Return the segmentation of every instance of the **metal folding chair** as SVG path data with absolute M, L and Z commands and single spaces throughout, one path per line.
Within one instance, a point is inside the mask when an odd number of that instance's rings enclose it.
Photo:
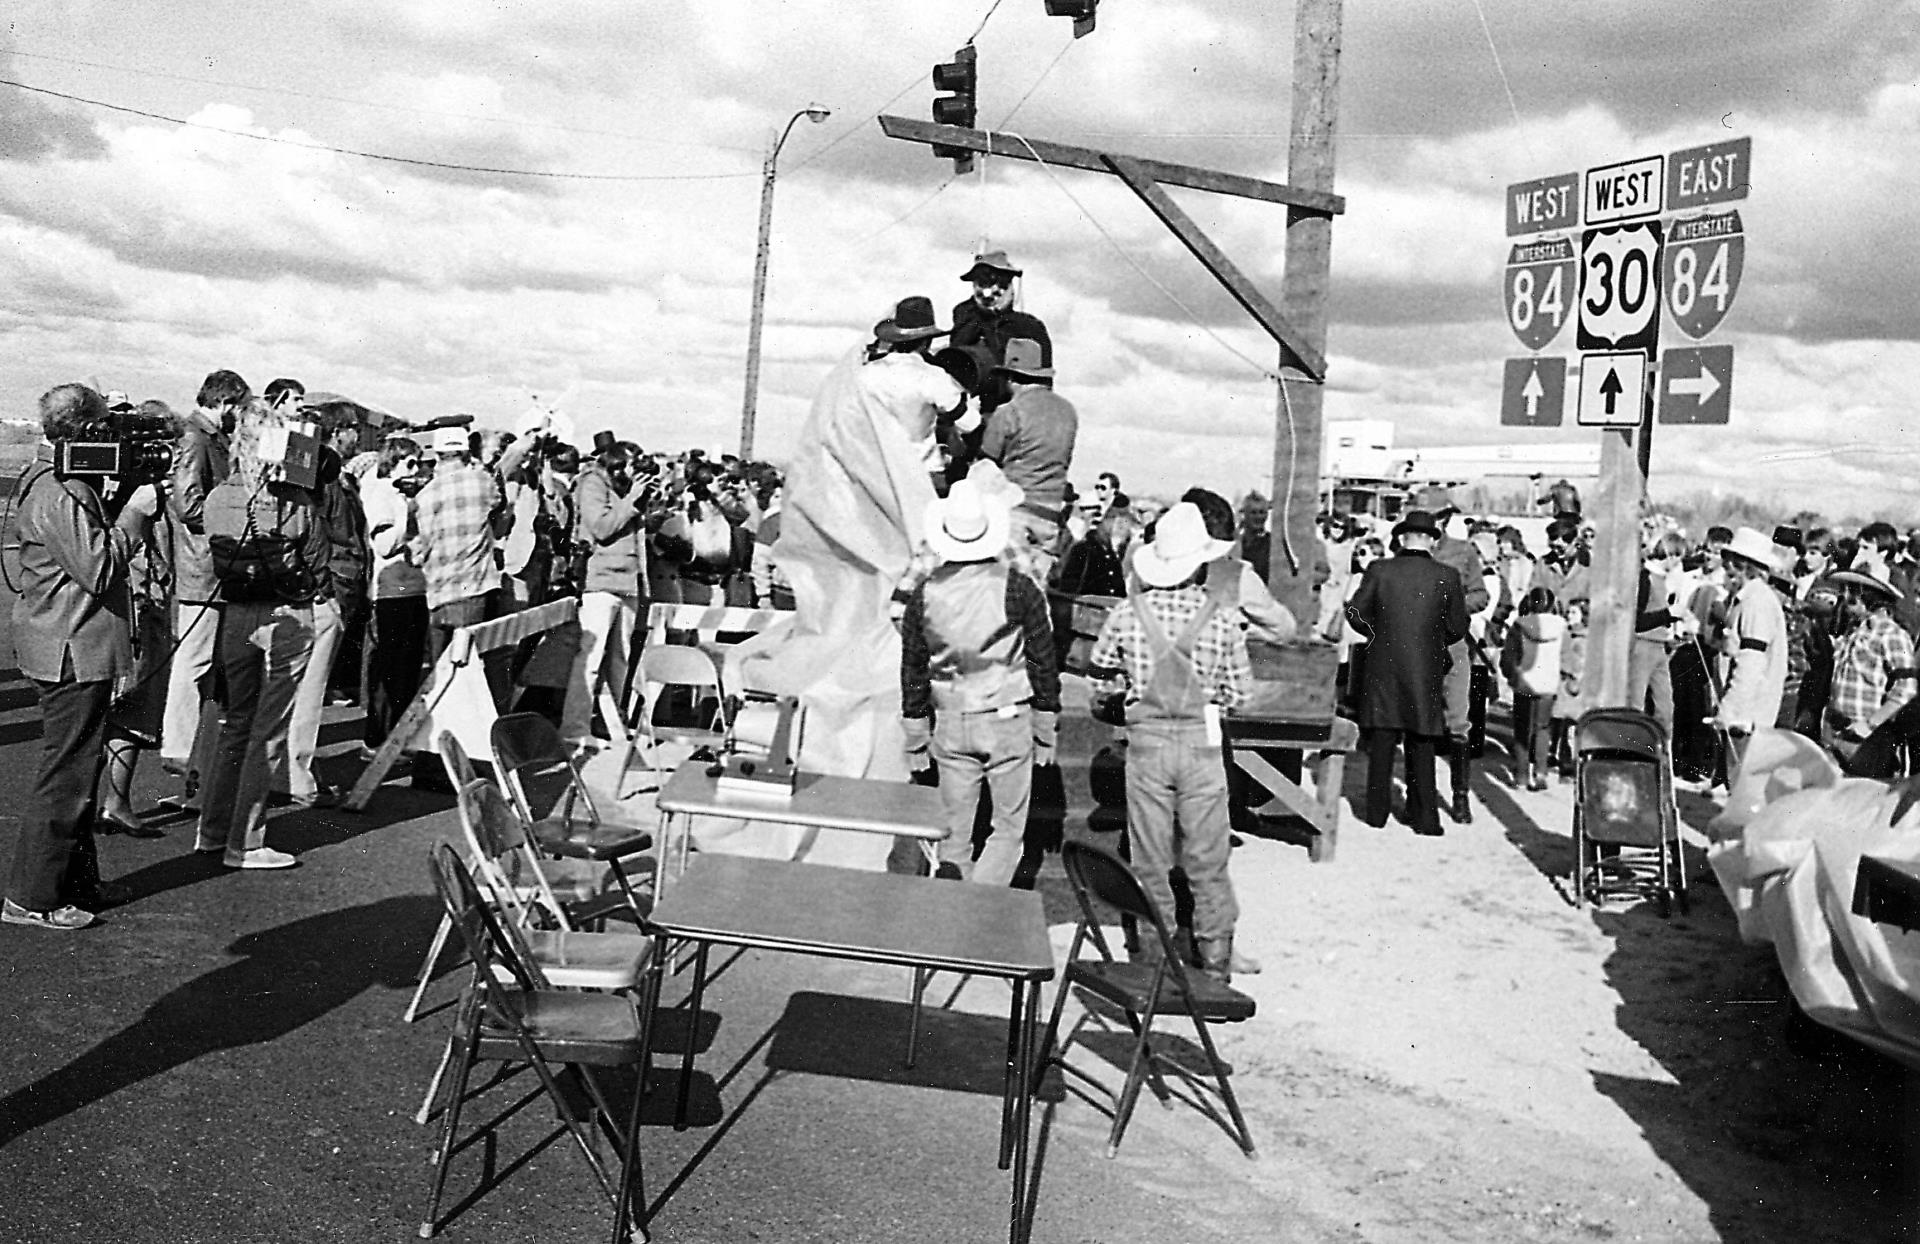
M 618 797 L 637 751 L 644 741 L 658 790 L 670 775 L 670 769 L 661 762 L 659 743 L 665 741 L 718 750 L 728 737 L 730 714 L 719 666 L 709 653 L 696 646 L 661 642 L 648 644 L 640 655 L 634 681 L 638 700 L 631 710 L 627 745 L 615 793 Z M 705 726 L 661 726 L 654 721 L 662 695 L 668 687 L 684 687 L 695 691 L 695 708 L 710 695 L 717 707 Z
M 1062 845 L 1062 862 L 1081 914 L 1067 957 L 1066 966 L 1042 1044 L 1041 1070 L 1051 1063 L 1097 1088 L 1104 1088 L 1094 1078 L 1065 1062 L 1066 1052 L 1085 1017 L 1077 1021 L 1066 1042 L 1055 1050 L 1056 1035 L 1068 996 L 1077 986 L 1123 1011 L 1135 1037 L 1124 1087 L 1110 1096 L 1114 1120 L 1106 1156 L 1115 1156 L 1144 1081 L 1151 1079 L 1156 1096 L 1165 1103 L 1172 1101 L 1161 1070 L 1172 1070 L 1198 1091 L 1201 1082 L 1185 1067 L 1152 1046 L 1152 1025 L 1161 1014 L 1183 1014 L 1191 1021 L 1218 1092 L 1231 1118 L 1229 1130 L 1248 1158 L 1256 1156 L 1254 1142 L 1208 1028 L 1209 1024 L 1244 1021 L 1256 1014 L 1254 999 L 1187 966 L 1152 900 L 1126 862 L 1105 849 L 1072 839 Z M 1149 929 L 1157 939 L 1141 963 L 1117 959 L 1107 944 L 1095 906 L 1096 899 Z M 1099 957 L 1081 959 L 1081 949 L 1091 942 Z M 1205 1112 L 1227 1127 L 1204 1101 L 1195 1098 Z
M 522 823 L 496 787 L 482 779 L 468 783 L 460 792 L 459 817 L 467 848 L 469 872 L 478 878 L 496 913 L 525 940 L 527 951 L 553 988 L 630 992 L 641 985 L 656 945 L 651 937 L 636 933 L 583 932 L 572 928 L 564 907 L 541 872 L 538 857 L 527 840 Z M 444 1073 L 461 1041 L 461 1030 L 475 1022 L 470 1007 L 474 996 L 471 990 L 416 1117 L 422 1125 L 431 1117 Z M 537 927 L 543 923 L 559 924 L 558 928 Z
M 443 914 L 420 969 L 415 988 L 402 1017 L 405 1023 L 413 1023 L 419 1016 L 419 1009 L 433 977 L 433 970 L 445 948 L 452 932 L 451 921 Z M 437 749 L 456 792 L 477 779 L 477 773 L 464 748 L 451 731 L 442 731 L 437 742 Z
M 637 916 L 647 910 L 623 863 L 646 852 L 653 846 L 652 832 L 633 823 L 603 816 L 574 759 L 555 726 L 539 714 L 521 713 L 499 717 L 491 727 L 490 740 L 495 765 L 504 789 L 540 849 L 556 857 L 604 864 L 612 870 L 625 900 Z
M 473 1025 L 460 1033 L 454 1090 L 443 1116 L 428 1207 L 418 1235 L 430 1239 L 440 1227 L 439 1209 L 453 1155 L 489 1135 L 518 1105 L 489 1121 L 464 1139 L 456 1140 L 473 1067 L 481 1060 L 530 1064 L 614 1210 L 613 1244 L 628 1238 L 646 1241 L 644 1181 L 638 1143 L 645 1045 L 639 1009 L 628 995 L 565 992 L 553 989 L 516 929 L 496 919 L 454 848 L 443 843 L 432 851 L 433 882 L 447 913 L 475 965 Z M 590 1099 L 593 1120 L 615 1137 L 622 1166 L 616 1179 L 598 1154 L 577 1101 L 562 1088 L 555 1066 L 576 1072 Z M 600 1072 L 615 1067 L 634 1069 L 633 1097 L 622 1121 Z

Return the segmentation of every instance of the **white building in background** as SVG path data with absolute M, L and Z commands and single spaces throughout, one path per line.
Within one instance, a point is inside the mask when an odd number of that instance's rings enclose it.
M 1424 484 L 1440 484 L 1480 494 L 1479 506 L 1518 495 L 1530 503 L 1554 482 L 1565 479 L 1586 492 L 1600 474 L 1599 441 L 1408 448 L 1396 448 L 1394 423 L 1387 420 L 1327 421 L 1323 437 L 1321 484 L 1324 505 L 1331 510 L 1394 518 L 1405 505 L 1407 497 Z

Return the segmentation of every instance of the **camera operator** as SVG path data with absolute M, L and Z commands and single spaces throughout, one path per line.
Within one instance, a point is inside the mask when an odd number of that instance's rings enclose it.
M 93 923 L 95 911 L 125 897 L 100 881 L 93 834 L 95 787 L 104 763 L 104 732 L 114 681 L 132 665 L 126 575 L 135 548 L 146 538 L 158 500 L 151 489 L 139 489 L 112 524 L 93 481 L 56 475 L 53 443 L 74 439 L 107 416 L 104 398 L 81 384 L 62 384 L 39 399 L 45 442 L 21 484 L 16 519 L 22 580 L 13 618 L 18 667 L 36 683 L 43 721 L 42 751 L 32 807 L 22 824 L 0 921 L 63 930 L 81 929 Z
M 591 746 L 591 721 L 602 672 L 617 691 L 626 688 L 632 638 L 644 615 L 647 602 L 648 570 L 647 545 L 649 530 L 657 527 L 664 516 L 658 505 L 658 473 L 634 475 L 653 466 L 634 445 L 617 441 L 609 430 L 594 435 L 595 460 L 581 471 L 574 498 L 579 534 L 590 546 L 579 612 L 581 639 L 569 679 L 561 724 L 562 737 L 574 746 Z

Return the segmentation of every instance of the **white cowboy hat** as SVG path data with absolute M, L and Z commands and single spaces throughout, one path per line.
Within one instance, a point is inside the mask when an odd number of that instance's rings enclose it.
M 1168 588 L 1182 583 L 1201 566 L 1226 554 L 1232 542 L 1210 538 L 1198 508 L 1190 502 L 1181 502 L 1165 512 L 1156 522 L 1154 540 L 1136 548 L 1132 558 L 1133 569 L 1143 583 L 1153 588 Z
M 931 550 L 945 562 L 969 562 L 989 560 L 1007 548 L 1011 524 L 1011 511 L 987 496 L 974 480 L 967 478 L 954 483 L 945 498 L 936 498 L 927 505 L 924 522 L 925 540 Z
M 1733 556 L 1758 565 L 1771 574 L 1779 573 L 1781 551 L 1770 537 L 1751 527 L 1742 526 L 1736 529 L 1731 540 L 1720 549 L 1723 556 Z
M 468 428 L 461 426 L 443 426 L 432 429 L 429 438 L 429 451 L 438 454 L 459 453 L 470 452 L 470 442 Z

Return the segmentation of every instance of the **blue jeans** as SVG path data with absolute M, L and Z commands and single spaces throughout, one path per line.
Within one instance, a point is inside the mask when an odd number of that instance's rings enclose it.
M 220 633 L 220 655 L 226 679 L 227 701 L 217 749 L 203 788 L 199 837 L 202 843 L 224 842 L 229 851 L 242 852 L 263 846 L 268 794 L 272 775 L 287 765 L 289 732 L 295 696 L 314 644 L 313 606 L 247 602 L 226 605 Z
M 1030 801 L 1034 744 L 1030 709 L 1021 704 L 1008 713 L 939 711 L 929 749 L 939 771 L 939 788 L 947 816 L 948 837 L 938 845 L 940 862 L 956 864 L 973 882 L 1003 886 L 1009 884 L 1020 862 Z M 971 860 L 971 845 L 982 779 L 992 795 L 991 833 L 976 863 Z
M 1128 725 L 1126 776 L 1129 841 L 1132 865 L 1170 932 L 1176 927 L 1176 912 L 1169 874 L 1176 863 L 1185 873 L 1193 900 L 1193 932 L 1196 948 L 1204 955 L 1207 947 L 1232 938 L 1239 910 L 1228 870 L 1231 845 L 1225 774 L 1220 745 L 1208 743 L 1203 723 L 1151 721 Z M 1176 813 L 1181 834 L 1176 839 Z

